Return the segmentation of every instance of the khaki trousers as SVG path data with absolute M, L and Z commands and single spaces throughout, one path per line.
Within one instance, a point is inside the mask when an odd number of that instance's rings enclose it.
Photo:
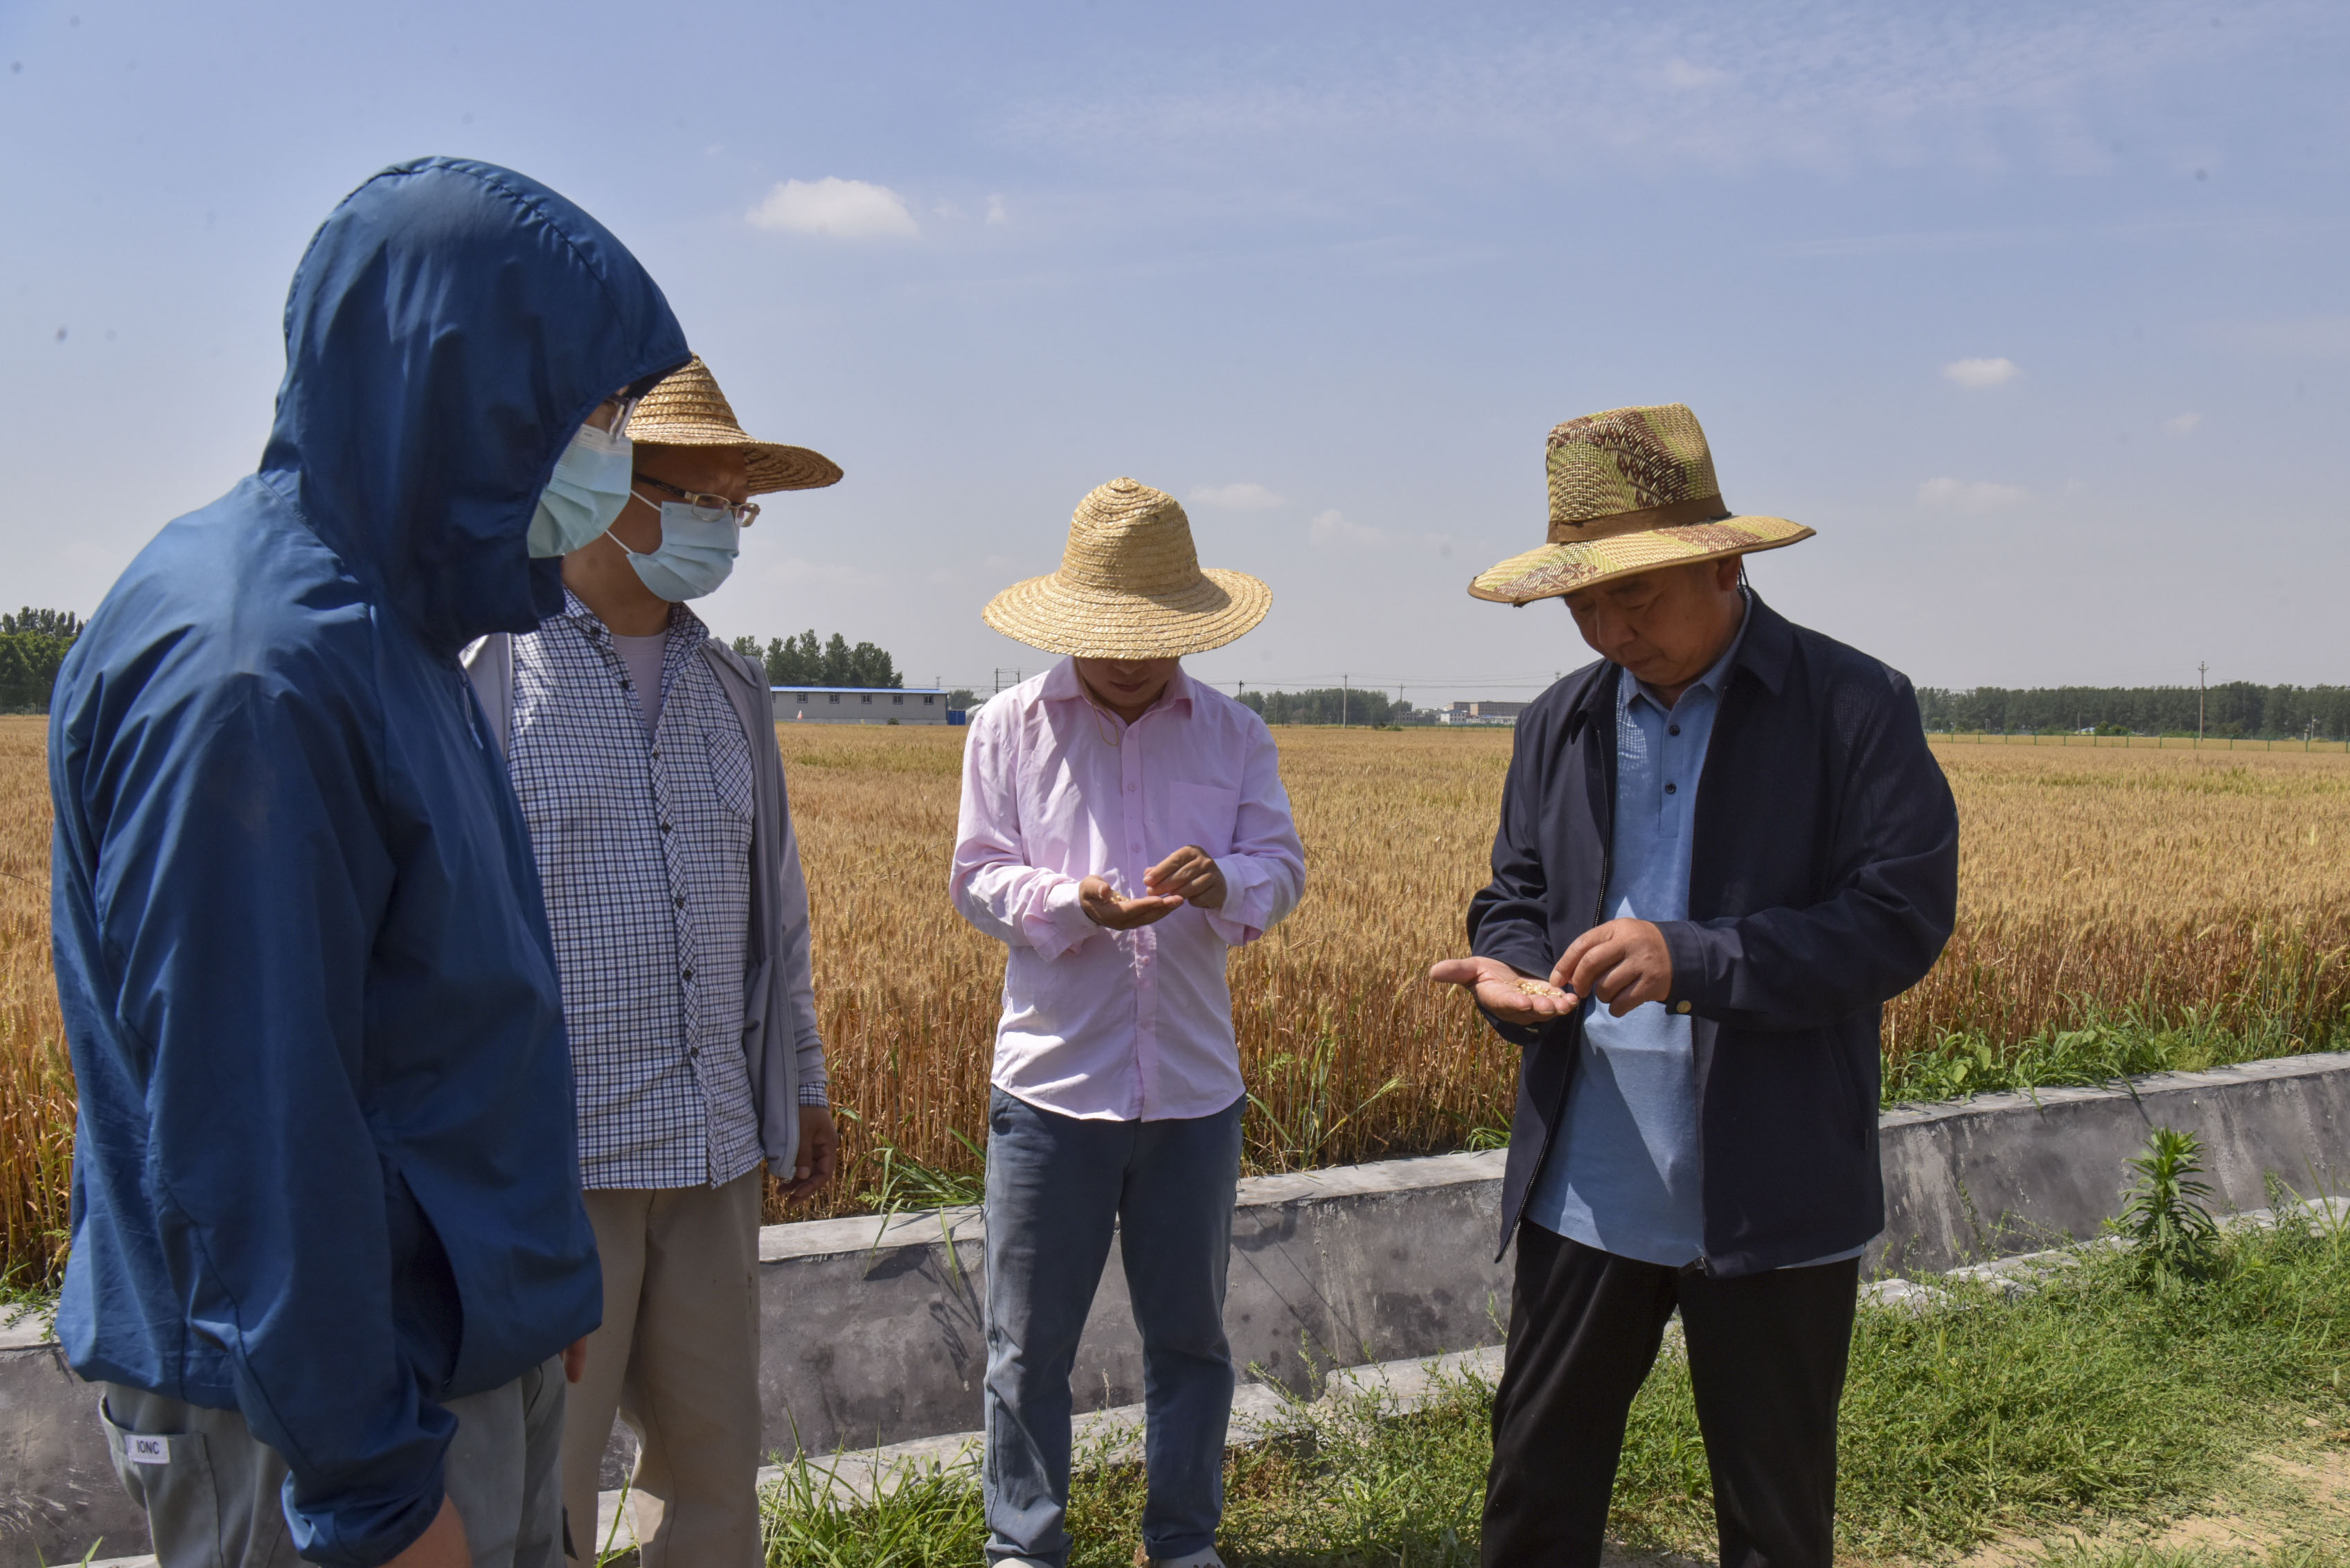
M 763 1178 L 755 1170 L 719 1189 L 591 1189 L 584 1194 L 604 1273 L 603 1324 L 588 1338 L 586 1375 L 568 1393 L 563 1434 L 562 1482 L 566 1511 L 583 1563 L 592 1563 L 605 1543 L 597 1528 L 598 1468 L 617 1413 L 639 1438 L 639 1454 L 630 1490 L 643 1568 L 754 1568 L 763 1562 L 756 1476 L 761 1452 L 757 1264 Z

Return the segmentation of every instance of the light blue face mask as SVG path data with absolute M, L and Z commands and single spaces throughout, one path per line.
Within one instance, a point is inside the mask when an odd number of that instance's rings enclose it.
M 581 426 L 558 460 L 549 482 L 539 499 L 527 535 L 528 554 L 533 559 L 567 556 L 601 535 L 618 517 L 629 498 L 633 458 L 631 442 L 624 436 L 613 436 L 593 426 Z
M 732 512 L 702 510 L 682 501 L 660 504 L 661 544 L 650 555 L 631 551 L 614 535 L 645 587 L 664 601 L 678 602 L 705 596 L 722 585 L 731 574 L 739 548 L 739 526 Z

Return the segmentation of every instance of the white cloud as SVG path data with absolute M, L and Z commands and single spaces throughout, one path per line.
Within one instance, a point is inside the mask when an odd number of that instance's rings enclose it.
M 2199 412 L 2189 411 L 2175 416 L 2164 422 L 2164 428 L 2174 435 L 2184 436 L 2190 434 L 2200 423 L 2203 417 Z
M 1390 543 L 1390 536 L 1385 531 L 1349 521 L 1335 507 L 1315 514 L 1309 522 L 1309 538 L 1315 545 L 1349 545 L 1362 547 L 1377 547 Z
M 1698 66 L 1677 57 L 1667 62 L 1660 74 L 1668 86 L 1686 89 L 1710 86 L 1728 79 L 1729 72 L 1718 68 Z
M 1412 534 L 1355 523 L 1333 507 L 1316 514 L 1309 519 L 1308 538 L 1314 545 L 1379 550 L 1415 546 L 1432 550 L 1441 556 L 1451 556 L 1455 543 L 1450 535 L 1439 532 Z
M 1221 486 L 1199 486 L 1192 489 L 1189 497 L 1193 504 L 1234 510 L 1262 510 L 1274 508 L 1285 504 L 1285 498 L 1255 483 L 1243 482 Z
M 1966 482 L 1946 476 L 1929 479 L 1918 485 L 1918 501 L 1921 505 L 1970 513 L 1981 513 L 2015 505 L 2029 500 L 2029 493 L 2022 487 L 1982 481 Z
M 775 185 L 762 202 L 745 215 L 754 227 L 852 239 L 917 236 L 920 231 L 903 197 L 886 186 L 828 176 L 814 182 L 792 180 Z
M 1004 199 L 1001 194 L 991 194 L 988 198 L 985 219 L 988 224 L 1000 226 L 1008 224 L 1010 221 Z
M 1942 373 L 1945 378 L 1964 388 L 1977 389 L 1999 386 L 2012 380 L 2021 374 L 2021 369 L 2011 359 L 2002 357 L 1962 358 L 1943 367 Z

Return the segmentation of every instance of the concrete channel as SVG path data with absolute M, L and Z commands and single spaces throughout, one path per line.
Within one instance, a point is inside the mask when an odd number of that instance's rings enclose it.
M 1998 1095 L 1885 1113 L 1879 1125 L 1889 1220 L 1864 1272 L 1916 1276 L 2088 1236 L 2119 1210 L 2127 1159 L 2157 1124 L 2199 1136 L 2220 1204 L 2245 1212 L 2266 1207 L 2271 1176 L 2309 1197 L 2350 1187 L 2350 1053 L 2335 1053 L 2140 1078 L 2111 1087 Z M 1493 1257 L 1503 1154 L 1492 1152 L 1391 1161 L 1243 1181 L 1234 1229 L 1227 1324 L 1236 1356 L 1256 1380 L 1305 1393 L 1333 1368 L 1368 1367 L 1491 1347 L 1501 1340 L 1512 1263 Z M 781 1453 L 869 1449 L 967 1433 L 978 1426 L 983 1360 L 982 1223 L 974 1209 L 772 1226 L 762 1231 L 763 1358 L 759 1379 L 769 1449 Z M 76 1561 L 102 1536 L 109 1557 L 144 1547 L 143 1520 L 115 1482 L 94 1417 L 95 1391 L 71 1376 L 57 1344 L 32 1324 L 0 1331 L 0 1568 Z M 1081 1410 L 1108 1412 L 1140 1399 L 1140 1358 L 1121 1270 L 1107 1271 L 1073 1380 Z

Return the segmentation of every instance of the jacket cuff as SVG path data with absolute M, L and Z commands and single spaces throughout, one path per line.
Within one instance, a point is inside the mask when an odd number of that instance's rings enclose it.
M 1663 1002 L 1668 1013 L 1680 1017 L 1690 1014 L 1698 1004 L 1705 973 L 1704 954 L 1700 940 L 1701 929 L 1695 922 L 1685 920 L 1656 922 L 1666 944 L 1672 972 L 1669 992 Z
M 442 1459 L 436 1459 L 422 1491 L 403 1500 L 337 1504 L 294 1502 L 286 1511 L 294 1545 L 305 1559 L 333 1568 L 375 1568 L 401 1553 L 421 1538 L 437 1517 L 445 1496 Z

